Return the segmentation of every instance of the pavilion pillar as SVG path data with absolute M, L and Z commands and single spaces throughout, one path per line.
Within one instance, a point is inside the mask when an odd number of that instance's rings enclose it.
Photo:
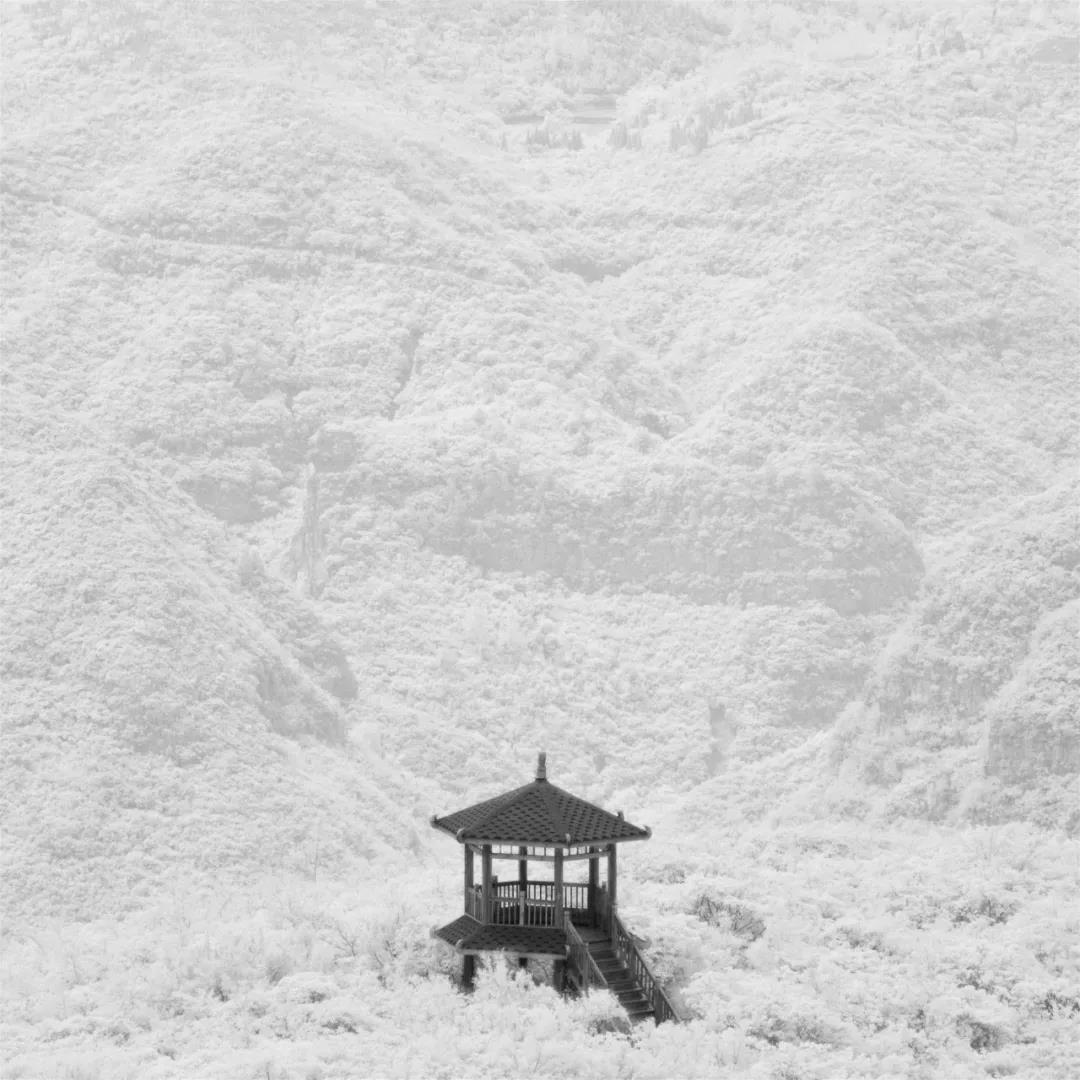
M 554 927 L 561 927 L 563 919 L 563 876 L 564 854 L 562 847 L 556 847 L 554 857 Z
M 462 986 L 470 989 L 474 983 L 476 962 L 476 958 L 474 954 L 467 954 L 463 956 L 462 971 Z
M 527 846 L 519 846 L 518 878 L 518 915 L 519 925 L 527 925 L 528 909 L 527 901 L 528 887 L 528 863 L 527 856 L 528 850 Z M 519 964 L 523 967 L 527 966 L 527 961 L 523 957 Z
M 588 916 L 590 925 L 596 926 L 598 922 L 598 909 L 597 898 L 599 882 L 599 850 L 595 847 L 590 848 L 588 891 Z
M 464 909 L 466 913 L 471 915 L 475 914 L 475 900 L 473 895 L 474 883 L 474 854 L 472 846 L 467 843 L 464 846 Z
M 482 883 L 482 896 L 481 917 L 480 921 L 486 924 L 492 922 L 494 908 L 492 894 L 492 844 L 484 844 L 481 849 Z
M 608 845 L 607 872 L 608 899 L 612 914 L 614 914 L 617 900 L 617 845 L 613 842 Z

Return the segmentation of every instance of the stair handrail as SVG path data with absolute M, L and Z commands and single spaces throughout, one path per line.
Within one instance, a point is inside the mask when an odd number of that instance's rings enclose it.
M 615 911 L 611 910 L 609 914 L 610 922 L 610 937 L 615 951 L 653 1006 L 656 1024 L 669 1020 L 677 1023 L 680 1019 L 670 1000 L 652 972 L 629 932 Z
M 572 923 L 569 912 L 564 912 L 564 926 L 567 942 L 567 957 L 570 969 L 574 974 L 580 990 L 587 995 L 591 988 L 600 989 L 609 989 L 609 985 L 589 949 L 587 944 Z

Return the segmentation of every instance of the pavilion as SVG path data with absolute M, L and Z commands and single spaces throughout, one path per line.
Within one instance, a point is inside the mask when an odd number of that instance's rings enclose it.
M 632 1017 L 676 1019 L 674 1012 L 617 913 L 617 845 L 650 838 L 651 830 L 627 822 L 621 812 L 613 814 L 548 782 L 545 755 L 541 752 L 534 781 L 443 817 L 432 817 L 431 825 L 453 836 L 464 849 L 464 914 L 432 933 L 463 956 L 463 984 L 473 982 L 476 955 L 493 952 L 516 957 L 523 966 L 531 959 L 552 961 L 556 986 L 587 992 L 590 986 L 612 989 Z M 566 881 L 566 863 L 588 862 L 587 881 Z M 507 881 L 495 876 L 494 864 L 500 860 L 518 864 Z M 550 876 L 533 877 L 529 869 L 550 865 Z M 480 861 L 479 882 L 476 878 L 476 855 Z M 601 863 L 607 871 L 601 884 Z

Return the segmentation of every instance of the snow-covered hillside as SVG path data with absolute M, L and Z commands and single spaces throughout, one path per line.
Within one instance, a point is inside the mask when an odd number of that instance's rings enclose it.
M 94 7 L 42 2 L 3 7 L 3 881 L 7 1072 L 25 1077 L 471 1075 L 1066 1076 L 1080 983 L 1067 899 L 1080 871 L 1080 594 L 1077 15 L 1053 3 L 320 4 L 205 5 L 118 0 Z M 655 826 L 649 848 L 630 857 L 623 900 L 691 1024 L 625 1037 L 599 1000 L 572 1006 L 496 971 L 467 1002 L 447 987 L 448 962 L 424 936 L 458 901 L 457 867 L 426 825 L 428 815 L 518 784 L 543 748 L 561 785 Z

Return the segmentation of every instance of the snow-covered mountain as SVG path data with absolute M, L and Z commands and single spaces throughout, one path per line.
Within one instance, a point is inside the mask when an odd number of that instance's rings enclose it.
M 458 885 L 426 816 L 520 783 L 542 747 L 562 785 L 657 824 L 626 893 L 699 1034 L 575 1059 L 616 1076 L 615 1052 L 649 1070 L 743 1067 L 768 1075 L 908 1075 L 1063 1074 L 1059 1021 L 1077 999 L 1053 901 L 1069 883 L 1055 868 L 1080 825 L 1080 587 L 1076 15 L 1067 4 L 318 4 L 15 4 L 4 9 L 3 897 L 18 984 L 8 1032 L 22 1076 L 57 1076 L 63 1054 L 99 1054 L 99 1075 L 220 1075 L 238 1022 L 225 1006 L 266 976 L 290 1027 L 288 981 L 315 972 L 404 1025 L 393 987 L 438 965 L 415 939 Z M 798 899 L 823 883 L 874 955 L 977 948 L 974 920 L 1009 910 L 1023 850 L 1040 872 L 1014 908 L 1031 914 L 1011 945 L 1045 957 L 967 985 L 939 964 L 929 991 L 912 974 L 901 1013 L 866 1018 L 847 996 L 834 1017 L 801 1030 L 790 1017 L 830 1001 L 816 950 L 837 945 Z M 164 1004 L 122 1039 L 72 1025 L 64 933 L 95 955 L 97 1016 L 140 961 L 107 959 L 110 934 L 144 942 L 180 893 L 230 960 L 200 959 L 172 989 L 222 1005 L 171 1014 L 172 1056 L 160 1050 Z M 367 1030 L 373 1075 L 390 1069 L 389 1033 L 353 1014 L 304 1030 L 324 1076 L 355 1075 L 322 1031 Z M 885 868 L 910 834 L 938 852 L 892 888 L 906 903 L 859 891 L 863 859 Z M 254 940 L 269 897 L 289 896 L 273 979 Z M 716 919 L 739 902 L 785 932 L 758 945 Z M 921 879 L 953 928 L 912 945 L 882 911 L 925 933 Z M 801 950 L 800 1004 L 780 995 L 778 970 Z M 715 979 L 730 967 L 757 974 L 730 1002 Z M 519 1046 L 474 1074 L 513 1075 L 528 1053 Z M 954 876 L 976 865 L 991 883 L 974 899 Z M 451 1017 L 455 1002 L 424 983 L 432 1015 Z M 154 963 L 167 965 L 192 942 L 165 937 Z

